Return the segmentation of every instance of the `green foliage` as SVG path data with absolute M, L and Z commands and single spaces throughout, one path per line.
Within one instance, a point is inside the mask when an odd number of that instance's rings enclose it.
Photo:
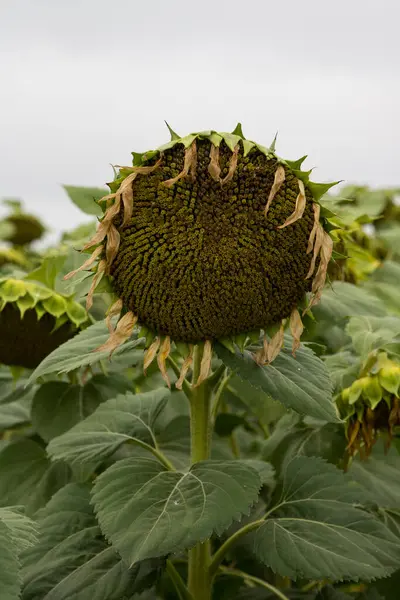
M 2 288 L 7 302 L 16 302 L 23 313 L 34 300 L 61 317 L 65 314 L 84 330 L 46 356 L 35 370 L 0 366 L 0 599 L 14 600 L 212 600 L 237 600 L 397 600 L 400 581 L 400 407 L 400 281 L 399 242 L 400 212 L 394 200 L 395 190 L 373 190 L 351 185 L 335 196 L 324 196 L 322 213 L 326 228 L 344 227 L 347 250 L 335 243 L 335 262 L 349 260 L 351 276 L 327 283 L 320 302 L 303 319 L 305 331 L 295 357 L 292 353 L 292 338 L 285 334 L 283 351 L 270 363 L 260 367 L 253 359 L 263 343 L 253 333 L 214 344 L 210 370 L 203 383 L 196 381 L 203 366 L 201 351 L 196 350 L 181 391 L 174 386 L 189 348 L 173 342 L 165 367 L 172 385 L 168 390 L 160 354 L 143 373 L 143 357 L 149 345 L 137 330 L 112 353 L 97 350 L 109 339 L 105 309 L 111 302 L 110 287 L 101 283 L 89 318 L 83 306 L 92 280 L 87 270 L 66 281 L 63 276 L 80 266 L 87 257 L 74 252 L 93 230 L 93 222 L 63 235 L 60 246 L 28 257 L 32 272 L 1 271 Z M 99 217 L 104 213 L 96 201 L 108 192 L 102 189 L 64 186 L 72 201 L 86 214 Z M 232 134 L 201 133 L 232 149 L 240 142 L 248 154 L 255 145 L 244 139 L 240 124 Z M 366 417 L 366 406 L 381 408 L 373 427 Z M 372 436 L 368 448 L 353 427 L 358 418 L 360 431 Z M 134 155 L 135 165 L 143 165 L 150 155 Z M 171 130 L 172 144 L 181 144 L 180 137 Z M 302 160 L 284 163 L 300 170 Z M 329 188 L 314 187 L 315 198 Z M 373 235 L 362 229 L 364 222 L 374 229 Z M 195 137 L 189 136 L 182 142 L 188 148 Z M 347 412 L 341 412 L 348 394 Z
M 22 514 L 18 507 L 8 507 L 4 508 L 0 508 L 0 590 L 2 600 L 19 600 L 22 582 L 20 568 L 20 560 L 21 554 L 29 548 L 37 545 L 37 530 L 32 520 Z
M 255 539 L 255 550 L 258 557 L 276 572 L 293 579 L 300 578 L 340 580 L 347 579 L 371 581 L 376 578 L 386 576 L 396 569 L 400 558 L 399 540 L 371 515 L 355 507 L 355 503 L 363 503 L 362 491 L 334 467 L 317 458 L 298 457 L 289 463 L 284 473 L 281 490 L 276 497 L 276 504 L 269 511 L 269 518 L 257 531 Z M 269 543 L 273 538 L 274 544 Z
M 257 366 L 250 352 L 246 350 L 242 353 L 238 350 L 233 354 L 219 343 L 216 347 L 217 354 L 227 366 L 250 385 L 260 389 L 277 401 L 301 414 L 307 414 L 311 416 L 333 422 L 338 421 L 338 417 L 332 399 L 332 386 L 328 372 L 322 362 L 316 357 L 312 351 L 303 346 L 297 351 L 295 359 L 291 354 L 288 342 L 283 350 L 273 363 L 264 367 Z

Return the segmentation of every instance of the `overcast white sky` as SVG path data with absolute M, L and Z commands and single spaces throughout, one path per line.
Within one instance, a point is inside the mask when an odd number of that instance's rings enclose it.
M 164 143 L 168 138 L 164 118 L 181 134 L 204 129 L 231 130 L 241 120 L 245 135 L 267 146 L 278 129 L 278 154 L 290 159 L 308 153 L 308 167 L 318 167 L 313 178 L 321 181 L 340 179 L 377 185 L 400 185 L 400 5 L 398 0 L 291 0 L 282 1 L 254 0 L 70 0 L 0 0 L 0 197 L 20 196 L 30 211 L 39 214 L 54 232 L 73 227 L 86 219 L 71 203 L 59 184 L 101 186 L 113 177 L 109 163 L 127 164 L 132 150 L 143 151 Z

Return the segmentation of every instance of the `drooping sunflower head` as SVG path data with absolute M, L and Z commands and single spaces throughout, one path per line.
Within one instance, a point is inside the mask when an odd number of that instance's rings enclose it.
M 18 200 L 5 200 L 4 203 L 8 205 L 13 211 L 6 217 L 5 222 L 12 226 L 11 234 L 6 237 L 7 241 L 16 246 L 24 246 L 29 244 L 32 242 L 41 238 L 45 232 L 45 228 L 38 218 L 23 211 L 21 202 Z
M 154 338 L 145 356 L 145 365 L 158 354 L 161 368 L 169 352 L 171 341 L 187 343 L 189 362 L 192 344 L 205 343 L 205 355 L 210 356 L 209 348 L 214 340 L 231 339 L 256 330 L 265 331 L 264 348 L 255 358 L 263 364 L 274 359 L 283 344 L 283 323 L 289 318 L 295 339 L 294 350 L 298 345 L 302 327 L 298 310 L 307 292 L 311 291 L 310 307 L 320 299 L 333 243 L 324 226 L 327 222 L 318 200 L 333 184 L 317 184 L 309 182 L 309 172 L 301 171 L 302 158 L 297 161 L 284 161 L 276 156 L 274 146 L 267 148 L 245 139 L 239 124 L 232 134 L 207 131 L 181 138 L 171 131 L 171 141 L 157 150 L 141 154 L 135 154 L 132 167 L 120 167 L 116 178 L 110 185 L 111 193 L 101 200 L 105 211 L 96 234 L 83 248 L 94 252 L 81 268 L 88 268 L 97 260 L 92 288 L 88 300 L 90 306 L 93 291 L 104 274 L 109 278 L 117 299 L 109 312 L 109 323 L 112 316 L 123 314 L 107 345 L 110 351 L 130 335 L 135 324 L 140 323 L 150 339 Z M 271 339 L 267 334 L 271 327 L 277 330 Z
M 81 326 L 87 321 L 87 314 L 84 308 L 70 297 L 66 297 L 39 283 L 25 279 L 2 277 L 0 281 L 0 362 L 6 365 L 23 367 L 31 369 L 36 367 L 49 353 L 76 334 Z
M 390 359 L 385 352 L 379 352 L 367 371 L 349 387 L 344 389 L 336 400 L 342 418 L 346 420 L 346 431 L 348 442 L 348 450 L 351 455 L 358 451 L 361 456 L 368 456 L 380 434 L 384 434 L 386 438 L 386 446 L 390 444 L 396 428 L 400 427 L 400 364 Z

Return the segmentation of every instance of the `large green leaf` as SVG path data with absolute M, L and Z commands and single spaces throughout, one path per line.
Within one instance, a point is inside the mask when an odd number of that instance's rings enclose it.
M 60 346 L 47 356 L 34 371 L 31 376 L 29 381 L 32 382 L 44 375 L 68 372 L 84 366 L 90 365 L 102 359 L 108 359 L 109 355 L 109 351 L 94 351 L 100 346 L 106 342 L 110 335 L 104 320 L 90 326 L 71 339 Z M 121 354 L 130 353 L 132 359 L 131 364 L 136 360 L 140 360 L 142 353 L 132 355 L 132 350 L 143 343 L 142 339 L 135 339 L 128 342 L 116 349 L 112 356 L 116 357 Z
M 385 310 L 381 303 L 373 294 L 362 288 L 346 282 L 335 281 L 330 288 L 326 289 L 322 297 L 321 303 L 313 308 L 313 312 L 318 320 L 322 319 L 330 322 L 344 319 L 351 316 L 367 315 L 378 316 L 385 316 Z
M 133 593 L 153 584 L 157 579 L 157 563 L 153 562 L 140 563 L 132 569 L 128 569 L 112 547 L 108 545 L 101 535 L 89 501 L 90 486 L 75 484 L 69 484 L 59 491 L 38 515 L 38 521 L 41 534 L 39 543 L 23 555 L 23 569 L 24 583 L 23 600 L 87 600 L 120 600 L 125 597 L 130 598 Z
M 361 461 L 358 456 L 353 460 L 349 469 L 350 475 L 363 487 L 368 498 L 382 508 L 398 509 L 400 513 L 400 456 L 396 450 L 392 449 L 386 454 L 383 443 L 378 443 L 374 448 L 372 453 L 367 460 Z
M 99 374 L 94 376 L 84 385 L 71 385 L 67 382 L 53 381 L 45 383 L 38 389 L 34 397 L 32 407 L 32 423 L 35 429 L 45 441 L 49 441 L 54 437 L 58 436 L 68 430 L 91 414 L 104 401 L 128 390 L 133 386 L 126 377 L 116 374 L 107 376 Z M 0 420 L 1 418 L 1 405 L 0 407 Z
M 189 472 L 168 471 L 158 462 L 150 458 L 129 458 L 117 462 L 96 479 L 93 494 L 93 501 L 102 530 L 128 564 L 132 565 L 141 560 L 182 551 L 207 538 L 214 532 L 221 533 L 235 520 L 240 519 L 243 514 L 248 514 L 252 505 L 257 499 L 261 483 L 258 472 L 250 466 L 239 461 L 202 461 L 193 465 Z
M 23 551 L 37 543 L 37 533 L 35 525 L 30 519 L 22 514 L 18 507 L 8 507 L 6 508 L 0 508 L 0 596 L 1 600 L 19 600 L 22 581 L 20 571 L 20 556 Z
M 359 355 L 364 357 L 371 351 L 384 346 L 390 342 L 396 341 L 396 337 L 400 335 L 400 318 L 393 316 L 380 317 L 364 316 L 357 316 L 350 319 L 346 329 L 352 339 L 352 343 L 356 351 Z
M 260 388 L 275 400 L 299 413 L 334 422 L 339 420 L 335 406 L 332 400 L 332 383 L 324 363 L 308 348 L 301 346 L 296 353 L 296 359 L 292 356 L 289 342 L 285 338 L 285 347 L 272 364 L 262 367 L 255 362 L 251 353 L 246 350 L 242 353 L 237 349 L 234 354 L 220 344 L 216 344 L 216 351 L 221 360 L 241 378 L 256 388 Z
M 70 478 L 70 470 L 67 465 L 60 463 L 52 464 L 48 458 L 44 449 L 35 442 L 28 439 L 22 439 L 6 446 L 0 453 L 0 505 L 24 505 L 26 510 L 27 514 L 33 514 L 46 503 L 57 490 L 68 482 Z
M 102 216 L 103 212 L 100 206 L 96 201 L 98 201 L 108 193 L 107 190 L 101 188 L 83 187 L 65 185 L 63 186 L 69 197 L 76 206 L 86 214 L 98 216 Z
M 370 581 L 376 578 L 387 576 L 397 568 L 400 560 L 400 541 L 379 521 L 370 514 L 352 505 L 363 501 L 363 490 L 333 466 L 318 458 L 297 457 L 289 463 L 284 474 L 281 492 L 265 523 L 257 531 L 255 537 L 255 550 L 259 558 L 276 572 L 289 578 L 329 579 L 333 581 L 345 579 Z
M 13 428 L 24 424 L 30 422 L 30 415 L 29 406 L 20 401 L 16 401 L 6 404 L 0 404 L 0 431 Z
M 48 451 L 51 457 L 67 461 L 79 474 L 84 479 L 91 475 L 98 465 L 111 455 L 124 443 L 131 443 L 136 439 L 152 446 L 155 446 L 154 429 L 155 421 L 167 402 L 170 392 L 165 387 L 160 389 L 135 395 L 130 393 L 120 395 L 101 404 L 94 413 L 62 435 L 53 439 L 48 446 Z

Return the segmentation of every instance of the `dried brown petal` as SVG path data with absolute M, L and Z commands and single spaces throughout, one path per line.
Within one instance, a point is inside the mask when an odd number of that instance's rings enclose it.
M 212 344 L 210 340 L 206 340 L 204 344 L 203 354 L 200 366 L 200 371 L 199 376 L 196 383 L 194 387 L 199 386 L 208 376 L 211 368 L 212 354 Z
M 213 179 L 218 182 L 221 182 L 220 173 L 221 173 L 221 169 L 219 161 L 219 147 L 215 146 L 211 143 L 210 154 L 210 162 L 208 167 L 208 171 Z
M 348 435 L 349 433 L 349 442 L 346 448 L 346 450 L 351 450 L 358 436 L 360 428 L 361 423 L 357 420 L 354 425 L 349 426 Z
M 256 352 L 254 356 L 255 362 L 261 366 L 262 366 L 267 362 L 268 358 L 268 351 L 269 343 L 267 337 L 267 336 L 264 332 L 263 341 L 263 348 L 262 348 Z
M 316 235 L 320 217 L 320 205 L 316 203 L 313 203 L 314 218 L 314 222 L 313 227 L 310 233 L 307 250 L 306 253 L 309 254 L 313 249 L 315 237 Z
M 103 245 L 101 245 L 96 248 L 88 259 L 78 268 L 64 276 L 63 280 L 67 280 L 71 278 L 77 273 L 82 270 L 86 269 L 91 266 L 100 255 L 102 253 L 103 249 Z
M 120 235 L 116 227 L 112 224 L 111 224 L 107 235 L 106 252 L 107 269 L 109 270 L 118 252 L 120 243 Z
M 281 186 L 285 180 L 285 171 L 283 166 L 279 165 L 275 171 L 274 182 L 271 188 L 268 199 L 267 203 L 264 210 L 264 214 L 267 215 L 270 206 L 275 196 L 278 192 Z
M 192 144 L 187 148 L 185 150 L 184 166 L 182 171 L 175 177 L 164 181 L 163 184 L 167 187 L 172 187 L 176 182 L 182 178 L 186 177 L 190 171 L 194 172 L 197 161 L 197 156 L 196 141 L 194 140 Z
M 106 320 L 106 324 L 111 334 L 112 333 L 114 332 L 114 329 L 111 322 L 112 318 L 118 315 L 118 318 L 121 312 L 123 307 L 123 303 L 122 299 L 118 299 L 115 303 L 111 305 L 107 312 Z
M 120 319 L 114 332 L 110 336 L 106 343 L 96 349 L 96 351 L 110 351 L 110 358 L 115 349 L 117 348 L 127 340 L 132 334 L 135 325 L 138 319 L 139 318 L 130 311 Z
M 296 351 L 300 346 L 300 341 L 304 328 L 299 311 L 294 307 L 290 316 L 290 330 L 293 338 L 292 351 L 292 355 L 295 356 Z
M 93 294 L 105 271 L 107 264 L 105 258 L 99 262 L 96 273 L 93 278 L 91 286 L 87 295 L 86 304 L 86 309 L 89 311 L 93 304 Z
M 171 387 L 170 381 L 168 375 L 166 365 L 166 361 L 170 353 L 171 347 L 170 337 L 166 336 L 160 348 L 157 358 L 158 365 L 163 378 L 166 382 L 169 388 Z
M 282 323 L 279 329 L 272 338 L 269 344 L 268 351 L 268 358 L 267 356 L 268 363 L 272 363 L 278 355 L 283 346 L 284 340 L 284 327 Z
M 239 145 L 236 145 L 230 159 L 230 161 L 228 173 L 222 181 L 221 184 L 223 185 L 228 182 L 232 180 L 233 177 L 236 170 L 238 159 Z
M 160 344 L 160 338 L 158 337 L 157 336 L 149 347 L 145 352 L 144 357 L 143 368 L 145 374 L 147 369 L 154 359 L 157 354 Z
M 283 225 L 277 227 L 281 229 L 296 222 L 298 219 L 302 218 L 306 205 L 306 200 L 304 184 L 301 180 L 298 180 L 298 185 L 300 190 L 298 195 L 296 199 L 295 210 L 288 218 Z
M 194 348 L 193 345 L 190 345 L 190 350 L 188 355 L 185 359 L 182 365 L 180 372 L 179 378 L 176 383 L 175 387 L 180 390 L 181 389 L 186 376 L 192 364 L 193 360 L 193 352 Z
M 124 210 L 124 216 L 122 224 L 122 227 L 124 227 L 128 224 L 131 219 L 133 211 L 133 189 L 132 185 L 134 180 L 137 176 L 137 173 L 133 173 L 132 176 L 129 176 L 130 180 L 128 186 L 125 186 L 121 193 Z
M 103 220 L 100 222 L 96 233 L 90 241 L 85 244 L 83 250 L 87 249 L 99 243 L 104 239 L 107 234 L 112 223 L 112 221 L 119 212 L 121 199 L 120 196 L 116 196 L 116 199 L 113 205 L 108 208 L 105 213 Z
M 322 243 L 323 243 L 324 231 L 321 224 L 318 223 L 316 231 L 316 235 L 315 239 L 313 256 L 311 262 L 310 267 L 305 279 L 309 278 L 313 275 L 315 268 L 316 261 L 321 249 Z

